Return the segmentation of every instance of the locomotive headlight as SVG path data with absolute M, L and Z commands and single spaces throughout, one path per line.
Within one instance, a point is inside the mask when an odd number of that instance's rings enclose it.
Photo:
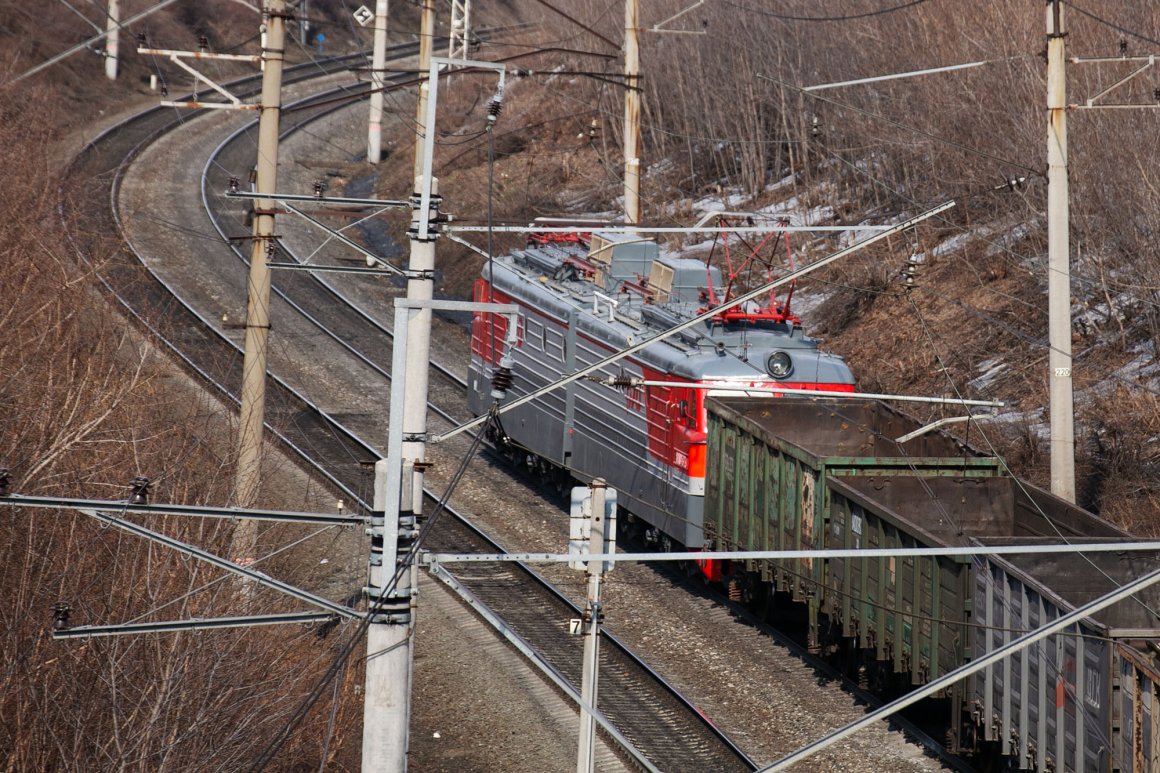
M 788 353 L 780 350 L 769 355 L 766 361 L 766 368 L 768 373 L 776 379 L 783 379 L 787 377 L 792 373 L 793 367 L 792 360 Z

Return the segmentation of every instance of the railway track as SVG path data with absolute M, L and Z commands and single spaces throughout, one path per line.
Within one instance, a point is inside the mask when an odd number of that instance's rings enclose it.
M 658 770 L 745 771 L 758 767 L 729 739 L 721 733 L 691 702 L 605 629 L 600 652 L 599 709 L 613 722 L 630 743 Z M 568 633 L 567 620 L 581 616 L 582 610 L 527 566 L 511 563 L 503 564 L 475 564 L 453 573 L 440 566 L 435 573 L 454 589 L 467 588 L 472 604 L 485 607 L 504 621 L 505 627 L 524 641 L 533 643 L 538 657 L 578 691 L 580 682 L 583 639 Z M 503 552 L 501 547 L 465 519 L 458 518 L 433 530 L 426 547 L 435 552 Z
M 112 299 L 125 313 L 145 328 L 222 399 L 237 404 L 240 399 L 225 385 L 241 383 L 242 357 L 194 308 L 183 303 L 147 269 L 128 243 L 100 264 L 97 276 Z M 156 107 L 107 129 L 76 156 L 64 178 L 81 182 L 74 189 L 62 192 L 61 218 L 66 236 L 81 259 L 102 252 L 101 240 L 95 235 L 122 233 L 115 202 L 126 169 L 147 145 L 184 124 L 188 117 L 168 108 Z M 349 481 L 359 479 L 358 459 L 352 463 L 344 443 L 346 433 L 326 416 L 311 408 L 308 400 L 277 379 L 268 379 L 266 417 L 278 439 L 353 501 L 359 500 L 357 488 L 351 488 Z M 352 55 L 287 67 L 284 82 L 293 83 L 346 69 L 353 61 L 361 61 L 363 55 Z M 243 98 L 260 90 L 260 79 L 254 76 L 231 83 L 235 94 Z M 311 463 L 312 455 L 306 449 L 327 454 L 333 465 Z M 396 56 L 406 56 L 418 49 L 413 43 L 395 48 Z M 295 433 L 281 431 L 281 427 L 295 427 Z
M 601 684 L 601 707 L 625 726 L 623 732 L 658 769 L 681 769 L 690 758 L 705 761 L 697 769 L 732 770 L 754 769 L 754 764 L 706 720 L 700 712 L 623 647 L 608 638 L 606 672 L 616 674 Z M 240 384 L 240 352 L 203 314 L 178 300 L 143 264 L 128 246 L 100 268 L 101 281 L 117 303 L 224 399 L 238 402 L 230 384 Z M 351 501 L 368 509 L 360 494 L 365 473 L 360 462 L 378 457 L 377 451 L 287 383 L 272 377 L 268 382 L 267 419 L 279 440 L 314 468 Z M 96 245 L 84 243 L 83 234 L 114 232 L 119 225 L 114 207 L 83 206 L 83 202 L 115 202 L 125 169 L 143 148 L 184 121 L 170 112 L 157 107 L 115 127 L 90 144 L 73 163 L 70 178 L 86 180 L 82 189 L 62 206 L 62 220 L 85 225 L 70 234 L 78 254 L 90 254 Z M 461 581 L 482 599 L 489 599 L 546 659 L 578 682 L 577 640 L 562 634 L 561 621 L 576 613 L 565 609 L 563 597 L 533 573 L 504 567 L 496 571 L 510 575 L 501 581 L 495 577 Z M 352 351 L 380 349 L 379 355 L 358 355 L 386 377 L 381 344 L 390 331 L 358 315 L 340 311 L 332 289 L 303 272 L 282 284 L 284 295 L 330 336 L 344 340 Z M 461 535 L 473 533 L 460 514 L 454 514 L 454 526 L 434 534 L 444 549 L 472 550 Z M 333 107 L 321 106 L 311 115 L 309 99 L 298 103 L 293 129 L 302 127 Z M 516 605 L 501 606 L 501 598 L 526 599 L 534 596 L 545 599 L 537 611 Z M 233 85 L 245 94 L 246 82 Z M 333 64 L 338 70 L 347 65 L 342 61 Z M 332 99 L 333 93 L 315 100 Z

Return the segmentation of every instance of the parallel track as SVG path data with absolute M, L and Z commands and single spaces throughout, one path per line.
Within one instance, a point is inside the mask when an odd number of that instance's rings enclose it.
M 606 630 L 602 632 L 600 657 L 599 708 L 659 770 L 735 771 L 754 770 L 757 766 L 682 695 Z M 580 617 L 583 611 L 523 564 L 507 563 L 503 564 L 473 564 L 456 577 L 523 639 L 534 643 L 539 655 L 559 674 L 578 687 L 580 683 L 583 639 L 568 633 L 566 620 Z M 434 552 L 503 552 L 501 547 L 465 520 L 458 520 L 434 530 L 426 545 Z
M 641 661 L 606 635 L 600 707 L 624 726 L 622 731 L 659 769 L 750 770 L 757 767 L 695 709 Z M 237 403 L 236 391 L 227 385 L 241 383 L 241 356 L 234 344 L 214 333 L 206 320 L 170 293 L 129 249 L 122 249 L 99 270 L 101 281 L 118 304 L 222 397 Z M 83 150 L 69 170 L 69 177 L 84 182 L 73 198 L 62 197 L 62 222 L 81 225 L 68 235 L 80 256 L 96 253 L 96 247 L 84 235 L 119 232 L 115 205 L 122 176 L 129 163 L 149 143 L 180 125 L 183 117 L 163 108 L 154 108 L 110 129 Z M 267 419 L 276 437 L 365 511 L 369 507 L 360 495 L 365 483 L 361 460 L 377 459 L 377 452 L 282 381 L 272 376 L 268 381 Z M 578 613 L 553 589 L 531 571 L 504 566 L 493 568 L 492 577 L 470 582 L 480 596 L 492 600 L 499 612 L 549 661 L 578 684 L 577 639 L 562 634 L 560 621 Z M 456 513 L 434 536 L 441 549 L 460 551 L 478 549 L 480 536 Z M 318 297 L 327 292 L 321 284 L 302 273 L 290 295 Z M 311 315 L 320 327 L 361 324 L 320 312 Z M 288 69 L 288 79 L 320 73 L 325 69 L 316 63 Z M 255 89 L 256 78 L 232 84 L 236 94 Z M 296 121 L 298 127 L 324 113 L 323 108 Z M 329 61 L 334 70 L 344 67 L 349 58 Z M 389 336 L 389 331 L 379 328 L 374 336 Z M 532 598 L 543 599 L 534 606 L 526 602 Z

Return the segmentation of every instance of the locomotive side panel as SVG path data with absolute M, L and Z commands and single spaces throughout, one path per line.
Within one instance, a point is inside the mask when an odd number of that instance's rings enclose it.
M 703 545 L 701 491 L 692 492 L 687 470 L 675 465 L 688 461 L 688 443 L 673 438 L 681 427 L 680 418 L 684 415 L 680 400 L 662 387 L 635 388 L 625 392 L 590 382 L 576 382 L 575 422 L 571 428 L 573 453 L 569 465 L 581 479 L 603 476 L 618 491 L 623 506 L 664 534 L 693 549 Z M 613 349 L 578 334 L 576 368 L 586 367 L 607 356 Z M 646 365 L 631 360 L 605 369 L 593 375 L 609 377 L 636 372 L 658 375 Z
M 556 308 L 541 301 L 538 312 L 525 312 L 520 315 L 517 347 L 509 352 L 513 379 L 509 394 L 513 397 L 520 397 L 545 386 L 561 376 L 567 366 L 567 317 L 553 316 L 552 311 L 566 315 L 568 309 Z M 500 421 L 505 431 L 527 450 L 556 464 L 564 464 L 568 393 L 564 388 L 547 393 L 542 399 L 507 412 Z M 475 314 L 472 325 L 472 356 L 468 373 L 468 401 L 470 410 L 477 415 L 486 414 L 492 404 L 491 379 L 499 364 L 507 329 L 507 319 L 493 315 Z M 503 282 L 507 273 L 497 269 L 494 278 L 497 285 L 489 289 L 485 283 L 476 283 L 476 300 L 493 300 L 498 303 L 517 303 L 526 308 L 528 300 L 516 294 L 509 295 Z

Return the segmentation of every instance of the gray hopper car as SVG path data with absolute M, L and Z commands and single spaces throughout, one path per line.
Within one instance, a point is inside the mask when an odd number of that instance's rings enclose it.
M 1130 536 L 1092 514 L 999 472 L 996 460 L 978 454 L 935 432 L 900 445 L 892 440 L 917 427 L 912 420 L 880 404 L 776 399 L 761 402 L 727 397 L 710 399 L 705 534 L 715 549 L 909 547 L 1120 539 Z M 756 561 L 732 568 L 732 581 L 756 593 L 781 592 L 807 609 L 807 642 L 814 650 L 844 656 L 847 668 L 889 695 L 928 681 L 996 649 L 1156 565 L 1157 557 L 1101 554 L 1086 557 L 1072 554 L 1004 558 L 896 558 Z M 1143 640 L 1155 641 L 1160 593 L 1115 606 L 946 690 L 950 744 L 955 751 L 1000 753 L 1019 769 L 1095 771 L 1149 770 L 1160 757 L 1159 670 Z

